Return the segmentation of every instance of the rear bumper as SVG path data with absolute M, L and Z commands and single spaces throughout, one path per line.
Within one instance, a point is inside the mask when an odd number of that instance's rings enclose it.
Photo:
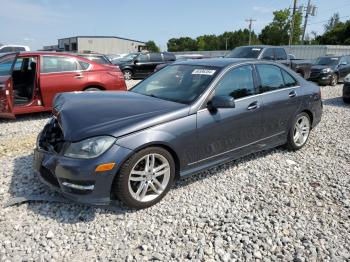
M 117 145 L 113 145 L 109 150 L 97 158 L 91 159 L 75 159 L 65 157 L 36 148 L 34 151 L 34 169 L 40 180 L 51 188 L 62 193 L 66 197 L 75 202 L 96 205 L 108 205 L 111 201 L 111 190 L 114 179 L 122 162 L 123 162 L 125 157 L 129 156 L 131 150 L 121 147 Z M 97 166 L 104 163 L 110 163 L 112 162 L 116 163 L 115 167 L 110 171 L 98 172 L 94 172 Z

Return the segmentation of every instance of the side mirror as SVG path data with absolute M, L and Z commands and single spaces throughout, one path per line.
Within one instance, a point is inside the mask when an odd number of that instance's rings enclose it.
M 215 96 L 208 102 L 207 107 L 209 110 L 210 111 L 214 111 L 219 108 L 235 108 L 235 101 L 233 97 L 229 96 Z

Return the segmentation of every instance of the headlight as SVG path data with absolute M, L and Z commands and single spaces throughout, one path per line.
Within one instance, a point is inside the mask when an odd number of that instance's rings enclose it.
M 332 71 L 331 68 L 326 68 L 321 71 L 323 73 L 328 73 Z
M 65 157 L 80 158 L 87 159 L 96 157 L 100 155 L 109 149 L 116 140 L 114 137 L 108 136 L 101 136 L 99 137 L 95 137 L 91 138 L 75 143 L 71 143 L 66 150 L 64 154 Z
M 349 83 L 350 83 L 350 74 L 349 74 L 344 78 L 344 82 Z

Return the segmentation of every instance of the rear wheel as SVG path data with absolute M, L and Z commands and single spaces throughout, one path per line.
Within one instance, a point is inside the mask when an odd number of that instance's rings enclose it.
M 288 134 L 287 144 L 286 145 L 288 149 L 293 150 L 297 150 L 303 147 L 306 143 L 309 137 L 310 132 L 311 128 L 311 123 L 310 118 L 308 114 L 304 112 L 298 114 L 293 122 Z
M 337 74 L 333 74 L 331 78 L 330 85 L 333 86 L 337 85 L 338 81 L 338 75 Z
M 124 79 L 127 80 L 131 80 L 132 78 L 132 71 L 130 70 L 125 69 L 127 70 L 123 70 Z
M 146 208 L 155 204 L 163 198 L 169 190 L 174 180 L 175 174 L 175 166 L 174 161 L 170 153 L 165 149 L 157 147 L 150 147 L 138 152 L 132 156 L 123 164 L 119 173 L 113 186 L 113 190 L 117 197 L 128 206 L 132 208 Z

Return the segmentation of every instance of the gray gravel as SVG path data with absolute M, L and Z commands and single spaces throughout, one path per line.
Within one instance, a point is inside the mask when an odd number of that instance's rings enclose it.
M 345 106 L 341 99 L 341 86 L 321 88 L 324 102 L 324 115 L 321 123 L 312 133 L 307 145 L 299 152 L 289 152 L 281 148 L 255 154 L 177 182 L 167 196 L 157 205 L 145 210 L 135 211 L 119 206 L 116 212 L 74 204 L 32 203 L 6 208 L 0 208 L 0 261 L 57 261 L 112 260 L 116 261 L 151 260 L 240 261 L 244 260 L 273 261 L 344 261 L 350 259 L 350 130 L 350 106 Z M 33 193 L 53 194 L 32 174 L 32 151 L 36 135 L 47 120 L 48 113 L 21 117 L 15 121 L 0 121 L 0 206 L 12 197 Z

